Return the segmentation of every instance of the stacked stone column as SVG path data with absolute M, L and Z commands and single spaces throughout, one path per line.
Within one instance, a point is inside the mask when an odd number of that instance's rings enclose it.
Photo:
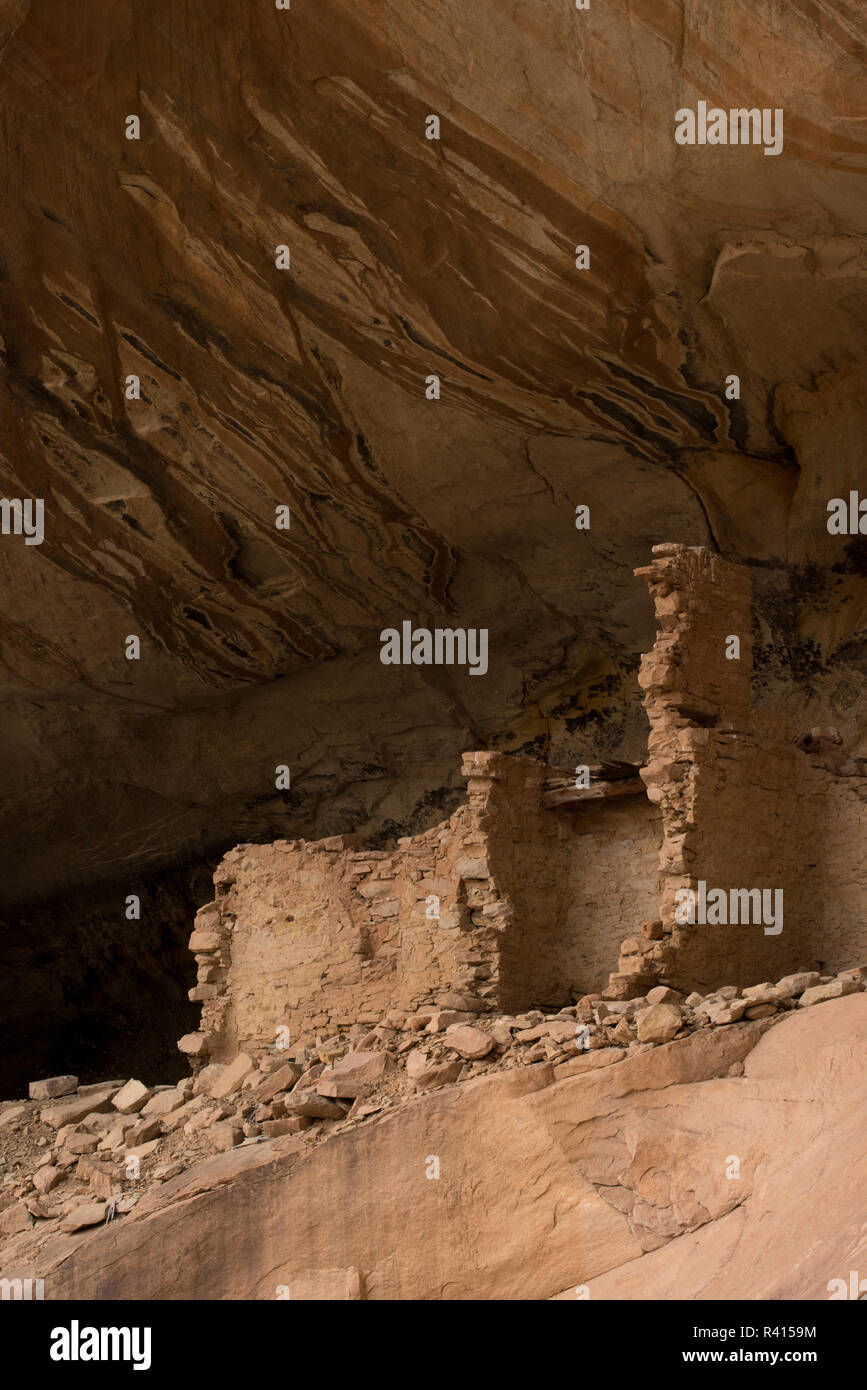
M 677 978 L 677 956 L 685 934 L 702 928 L 679 925 L 675 919 L 677 889 L 695 887 L 704 832 L 720 833 L 718 827 L 702 826 L 697 807 L 704 772 L 749 737 L 752 660 L 752 593 L 749 573 L 705 548 L 663 543 L 653 548 L 653 563 L 634 572 L 647 581 L 655 608 L 658 631 L 654 648 L 642 657 L 639 678 L 650 723 L 647 765 L 640 771 L 651 801 L 661 806 L 664 836 L 660 859 L 663 886 L 659 921 L 645 924 L 641 935 L 624 940 L 617 970 L 605 992 L 611 998 L 637 997 L 657 982 L 673 983 Z M 727 657 L 728 638 L 739 638 L 739 659 Z

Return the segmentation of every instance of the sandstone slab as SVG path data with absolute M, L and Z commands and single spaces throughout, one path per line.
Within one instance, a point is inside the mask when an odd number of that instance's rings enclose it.
M 461 1057 L 471 1060 L 481 1059 L 490 1053 L 494 1045 L 494 1041 L 491 1035 L 480 1029 L 459 1024 L 448 1028 L 445 1035 L 445 1042 L 448 1047 L 458 1052 Z
M 78 1086 L 78 1078 L 72 1075 L 64 1075 L 49 1078 L 29 1083 L 28 1093 L 31 1100 L 44 1100 L 53 1099 L 67 1095 L 77 1090 Z
M 132 1080 L 128 1081 L 114 1096 L 112 1100 L 112 1107 L 122 1114 L 127 1115 L 139 1112 L 153 1095 L 153 1091 L 138 1080 Z
M 79 1204 L 63 1218 L 60 1224 L 60 1230 L 66 1233 L 73 1233 L 82 1229 L 99 1224 L 105 1220 L 106 1205 L 104 1201 Z
M 245 1053 L 241 1053 L 228 1064 L 222 1070 L 209 1087 L 209 1094 L 215 1098 L 223 1098 L 240 1089 L 244 1082 L 256 1069 L 256 1065 L 253 1059 Z M 280 1089 L 278 1085 L 275 1090 Z
M 68 1100 L 61 1100 L 40 1110 L 40 1121 L 58 1130 L 67 1125 L 75 1125 L 91 1113 L 109 1111 L 112 1098 L 118 1088 L 111 1087 L 87 1096 L 81 1097 L 77 1096 Z

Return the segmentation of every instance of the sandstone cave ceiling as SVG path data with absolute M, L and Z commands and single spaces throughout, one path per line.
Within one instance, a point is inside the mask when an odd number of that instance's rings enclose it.
M 229 3 L 9 0 L 0 23 L 2 434 L 3 496 L 47 499 L 43 545 L 2 537 L 2 910 L 21 910 L 84 887 L 99 892 L 215 856 L 235 841 L 359 829 L 385 835 L 431 823 L 458 793 L 459 752 L 468 748 L 525 749 L 561 765 L 582 754 L 640 760 L 647 732 L 635 682 L 638 657 L 654 640 L 650 602 L 631 572 L 660 540 L 709 545 L 752 566 L 756 596 L 757 700 L 839 728 L 854 753 L 867 751 L 867 540 L 828 535 L 825 503 L 865 482 L 865 129 L 862 111 L 867 17 L 862 3 L 610 0 L 581 15 L 565 0 L 297 0 L 282 14 L 267 0 Z M 485 680 L 442 668 L 382 667 L 378 632 L 402 620 L 490 629 L 491 668 Z M 722 105 L 784 108 L 785 151 L 675 145 L 672 113 L 702 97 Z M 275 791 L 274 766 L 292 766 L 292 791 Z M 126 634 L 141 634 L 142 660 L 124 659 Z M 291 531 L 274 530 L 275 505 L 292 507 Z M 591 507 L 591 530 L 574 529 L 576 505 Z M 277 245 L 291 247 L 291 272 L 275 269 Z M 139 114 L 141 139 L 123 138 L 127 114 Z M 425 399 L 428 374 L 441 376 L 441 400 Z M 440 116 L 441 139 L 425 139 L 427 114 Z M 728 374 L 740 376 L 740 400 L 723 397 Z M 129 373 L 141 377 L 141 400 L 124 396 Z M 590 247 L 590 269 L 576 270 L 575 245 Z

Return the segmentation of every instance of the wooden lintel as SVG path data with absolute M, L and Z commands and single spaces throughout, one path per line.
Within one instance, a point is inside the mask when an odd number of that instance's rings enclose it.
M 568 780 L 560 777 L 547 779 L 542 797 L 542 807 L 549 809 L 555 809 L 565 805 L 629 795 L 646 794 L 646 786 L 639 776 L 610 780 L 591 781 L 588 787 L 576 787 L 574 777 Z

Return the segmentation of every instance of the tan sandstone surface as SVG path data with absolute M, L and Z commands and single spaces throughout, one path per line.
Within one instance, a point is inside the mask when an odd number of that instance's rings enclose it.
M 130 1214 L 94 1232 L 14 1238 L 3 1253 L 12 1273 L 44 1277 L 47 1298 L 398 1299 L 677 1298 L 828 1298 L 827 1286 L 867 1257 L 865 1161 L 860 1116 L 852 1102 L 867 1083 L 867 996 L 860 993 L 794 1010 L 777 1022 L 738 1023 L 706 1030 L 558 1080 L 550 1063 L 533 1065 L 424 1094 L 304 1152 L 303 1137 L 286 1136 L 207 1159 L 150 1191 Z

